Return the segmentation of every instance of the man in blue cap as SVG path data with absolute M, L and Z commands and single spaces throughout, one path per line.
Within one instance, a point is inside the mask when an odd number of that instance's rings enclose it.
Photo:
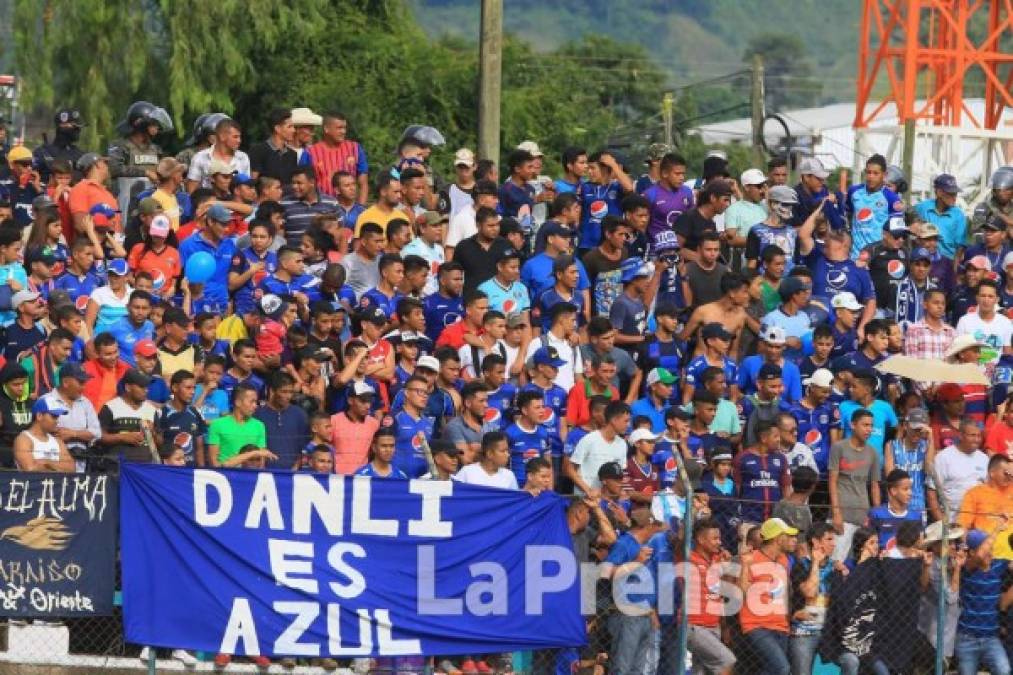
M 616 344 L 631 351 L 644 341 L 647 322 L 647 308 L 657 290 L 657 285 L 654 281 L 654 264 L 635 258 L 629 258 L 621 264 L 621 281 L 623 285 L 623 291 L 613 302 L 609 312 L 610 321 L 617 331 Z
M 960 189 L 954 176 L 947 174 L 940 174 L 933 181 L 935 197 L 926 199 L 915 206 L 915 210 L 922 219 L 935 225 L 940 233 L 939 250 L 942 255 L 954 259 L 959 249 L 963 247 L 967 234 L 967 221 L 964 212 L 955 205 Z
M 967 556 L 960 574 L 960 600 L 961 612 L 958 620 L 955 652 L 959 673 L 976 673 L 983 669 L 993 674 L 1007 675 L 1011 672 L 1009 659 L 1000 637 L 1001 612 L 1004 603 L 1008 607 L 1009 590 L 1003 593 L 1003 583 L 1011 568 L 1011 561 L 994 558 L 993 549 L 996 533 L 990 533 L 977 529 L 971 529 L 966 535 Z
M 930 275 L 933 257 L 932 253 L 924 247 L 914 248 L 910 256 L 910 262 L 908 273 L 895 287 L 895 302 L 893 306 L 894 318 L 905 332 L 908 325 L 919 322 L 923 319 L 925 311 L 924 304 L 925 294 L 929 291 L 938 288 Z
M 13 446 L 15 463 L 20 470 L 29 471 L 72 473 L 75 469 L 74 460 L 62 440 L 55 435 L 59 417 L 66 414 L 68 410 L 54 403 L 50 398 L 44 397 L 37 400 L 32 407 L 33 419 L 31 425 L 16 437 Z
M 224 304 L 228 302 L 228 292 L 227 279 L 233 256 L 237 253 L 233 239 L 225 237 L 232 219 L 232 212 L 220 204 L 214 203 L 206 210 L 204 226 L 180 244 L 179 252 L 185 271 L 190 257 L 199 252 L 206 252 L 215 260 L 215 271 L 211 278 L 205 281 L 204 295 L 209 301 Z

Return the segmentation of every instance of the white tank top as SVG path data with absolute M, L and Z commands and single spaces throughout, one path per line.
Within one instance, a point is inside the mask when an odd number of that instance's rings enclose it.
M 32 441 L 32 452 L 33 458 L 37 461 L 45 461 L 56 462 L 60 460 L 60 450 L 57 438 L 47 434 L 46 440 L 39 440 L 30 433 L 26 432 L 26 436 Z

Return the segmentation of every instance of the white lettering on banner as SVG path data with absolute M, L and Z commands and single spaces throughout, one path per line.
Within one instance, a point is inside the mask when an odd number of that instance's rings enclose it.
M 317 524 L 322 524 L 329 536 L 341 536 L 346 533 L 390 537 L 402 536 L 402 520 L 372 517 L 371 477 L 352 476 L 350 508 L 345 512 L 345 477 L 336 475 L 322 477 L 309 474 L 294 474 L 291 479 L 291 511 L 282 509 L 275 473 L 259 472 L 249 502 L 239 507 L 245 509 L 244 527 L 255 530 L 264 525 L 273 531 L 290 529 L 293 534 L 312 535 Z M 236 505 L 232 487 L 226 474 L 209 469 L 195 469 L 193 475 L 194 522 L 205 528 L 221 527 L 229 520 Z M 419 518 L 404 519 L 407 535 L 423 538 L 449 538 L 453 536 L 453 522 L 442 520 L 442 499 L 453 495 L 454 481 L 431 481 L 411 480 L 409 484 L 409 493 L 420 496 L 421 514 Z M 291 523 L 286 524 L 285 516 L 291 512 Z
M 409 486 L 409 492 L 423 496 L 421 520 L 411 520 L 408 524 L 408 532 L 410 536 L 451 538 L 453 530 L 451 522 L 441 521 L 440 516 L 441 498 L 453 495 L 453 481 L 411 480 Z
M 532 546 L 525 547 L 525 614 L 540 616 L 543 612 L 543 596 L 547 593 L 564 591 L 572 585 L 577 576 L 577 567 L 572 551 L 562 547 L 552 546 Z M 546 561 L 554 563 L 558 566 L 558 573 L 554 576 L 543 576 Z
M 442 616 L 459 616 L 463 614 L 463 601 L 458 598 L 437 598 L 435 588 L 435 547 L 430 545 L 419 545 L 417 549 L 417 613 L 421 615 Z
M 273 473 L 267 472 L 260 472 L 257 476 L 257 480 L 255 485 L 245 523 L 245 527 L 252 529 L 259 529 L 261 518 L 265 512 L 267 515 L 267 527 L 273 530 L 284 530 L 284 520 L 282 516 Z
M 371 517 L 371 478 L 366 476 L 354 476 L 353 484 L 351 530 L 353 534 L 362 534 L 397 537 L 399 530 L 399 524 L 397 520 L 389 519 L 375 519 Z
M 508 611 L 508 577 L 505 569 L 497 563 L 491 562 L 481 562 L 469 565 L 469 571 L 474 578 L 483 575 L 489 576 L 489 581 L 475 581 L 469 585 L 466 594 L 466 604 L 470 613 L 477 616 L 494 615 L 506 615 Z M 483 602 L 483 594 L 489 596 L 489 602 Z
M 327 607 L 328 652 L 332 656 L 357 656 L 372 653 L 372 641 L 371 618 L 368 609 L 358 609 L 359 641 L 357 647 L 345 647 L 342 643 L 340 628 L 340 605 L 331 602 Z
M 274 653 L 295 656 L 317 657 L 320 653 L 320 645 L 315 643 L 302 643 L 298 641 L 320 614 L 320 607 L 317 603 L 309 602 L 287 602 L 279 601 L 273 603 L 272 607 L 278 614 L 290 614 L 295 615 L 294 619 L 275 641 Z
M 300 498 L 294 500 L 292 530 L 297 534 L 310 534 L 312 530 L 311 515 L 316 513 L 330 536 L 338 536 L 343 535 L 344 477 L 332 474 L 328 476 L 326 489 L 314 475 L 295 473 L 293 477 L 293 494 L 299 494 Z
M 366 590 L 366 582 L 364 576 L 357 569 L 345 562 L 344 558 L 346 554 L 362 559 L 366 558 L 366 550 L 360 545 L 346 542 L 334 544 L 328 552 L 327 560 L 334 570 L 348 579 L 348 584 L 341 584 L 337 582 L 329 582 L 330 589 L 336 596 L 347 599 L 358 597 Z
M 29 600 L 34 610 L 38 612 L 52 613 L 61 610 L 67 610 L 76 612 L 93 611 L 92 598 L 75 590 L 72 595 L 58 592 L 48 592 L 36 587 L 29 592 Z
M 231 486 L 226 476 L 218 472 L 196 468 L 193 473 L 193 483 L 195 514 L 195 522 L 203 527 L 217 527 L 225 523 L 229 516 L 233 505 Z M 212 514 L 208 509 L 208 489 L 214 489 L 219 497 L 219 505 L 217 511 Z
M 245 598 L 238 597 L 233 599 L 232 609 L 222 639 L 219 653 L 232 654 L 241 653 L 259 655 L 259 643 L 249 601 Z M 241 651 L 236 648 L 241 639 L 244 645 Z
M 392 635 L 393 627 L 388 609 L 377 609 L 374 613 L 377 630 L 377 646 L 380 654 L 392 656 L 422 654 L 421 641 L 417 639 L 394 639 Z
M 69 476 L 40 478 L 12 478 L 5 483 L 7 494 L 0 493 L 0 511 L 21 514 L 33 512 L 39 517 L 45 517 L 63 520 L 62 514 L 76 512 L 79 508 L 87 511 L 90 521 L 103 521 L 108 503 L 107 496 L 108 476 Z M 37 497 L 32 499 L 32 480 L 41 481 L 41 488 Z
M 313 570 L 314 546 L 312 542 L 305 542 L 275 539 L 268 539 L 268 546 L 271 571 L 276 583 L 280 585 L 314 594 L 319 593 L 319 583 L 312 578 Z M 299 574 L 301 578 L 294 576 Z

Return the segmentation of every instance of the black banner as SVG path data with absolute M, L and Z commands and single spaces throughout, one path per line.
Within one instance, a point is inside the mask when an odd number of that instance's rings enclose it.
M 108 615 L 112 613 L 115 587 L 118 511 L 118 487 L 115 479 L 104 475 L 0 472 L 0 616 L 51 618 Z

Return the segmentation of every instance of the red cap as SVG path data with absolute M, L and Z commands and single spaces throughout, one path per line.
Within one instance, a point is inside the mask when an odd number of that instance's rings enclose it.
M 937 400 L 941 402 L 949 402 L 962 399 L 964 395 L 962 388 L 957 384 L 951 383 L 944 383 L 937 389 L 936 396 Z
M 134 354 L 146 357 L 153 357 L 157 355 L 157 347 L 153 341 L 149 339 L 144 339 L 137 342 L 134 347 Z

